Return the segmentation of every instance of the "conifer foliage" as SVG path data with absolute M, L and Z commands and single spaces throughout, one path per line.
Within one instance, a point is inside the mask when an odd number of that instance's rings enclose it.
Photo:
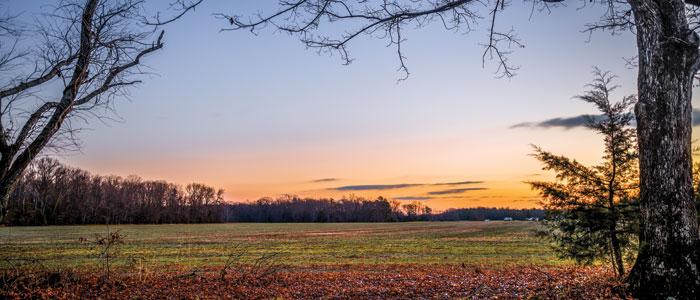
M 595 105 L 602 115 L 590 116 L 586 127 L 603 136 L 604 142 L 604 151 L 601 164 L 589 167 L 573 159 L 552 153 L 535 146 L 533 156 L 543 164 L 543 170 L 552 171 L 556 174 L 556 180 L 551 182 L 543 181 L 528 182 L 534 190 L 538 191 L 543 197 L 543 205 L 548 212 L 543 232 L 553 243 L 554 247 L 562 257 L 571 258 L 580 263 L 588 264 L 598 260 L 609 261 L 616 275 L 622 277 L 625 273 L 625 260 L 631 258 L 632 254 L 636 253 L 639 228 L 639 185 L 638 160 L 636 148 L 635 131 L 630 125 L 634 118 L 631 109 L 635 103 L 635 96 L 627 96 L 616 102 L 610 101 L 611 93 L 619 87 L 614 84 L 615 76 L 596 68 L 593 72 L 595 79 L 588 86 L 589 90 L 576 98 Z

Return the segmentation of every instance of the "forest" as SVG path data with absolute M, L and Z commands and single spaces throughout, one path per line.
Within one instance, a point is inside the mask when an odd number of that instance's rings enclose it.
M 46 157 L 36 161 L 27 169 L 10 198 L 5 217 L 7 225 L 66 225 L 89 224 L 155 224 L 188 223 L 259 222 L 371 222 L 483 220 L 510 217 L 514 219 L 542 218 L 545 212 L 540 209 L 479 208 L 451 209 L 435 214 L 430 207 L 420 202 L 405 202 L 383 198 L 369 199 L 354 197 L 319 199 L 305 198 L 289 195 L 274 198 L 263 198 L 249 202 L 225 202 L 223 196 L 224 191 L 204 184 L 192 183 L 184 186 L 160 180 L 145 180 L 137 176 L 124 177 L 96 175 L 84 170 L 63 165 L 58 160 Z

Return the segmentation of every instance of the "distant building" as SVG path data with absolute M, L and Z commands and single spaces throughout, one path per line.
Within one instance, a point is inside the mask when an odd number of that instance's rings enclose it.
M 513 218 L 509 217 L 506 217 L 502 220 L 507 221 L 513 221 Z

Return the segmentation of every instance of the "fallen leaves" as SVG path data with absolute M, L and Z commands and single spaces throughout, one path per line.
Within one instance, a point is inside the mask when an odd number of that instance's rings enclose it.
M 511 267 L 489 268 L 485 266 L 453 265 L 428 265 L 408 264 L 404 265 L 330 265 L 299 267 L 287 267 L 282 271 L 266 277 L 240 276 L 255 270 L 245 267 L 229 271 L 227 277 L 222 279 L 220 269 L 212 268 L 193 272 L 184 268 L 171 268 L 167 270 L 159 270 L 146 276 L 123 272 L 109 282 L 102 282 L 98 274 L 85 272 L 62 277 L 62 281 L 46 284 L 45 280 L 32 281 L 23 276 L 24 280 L 17 284 L 0 286 L 0 298 L 20 299 L 33 298 L 53 299 L 98 298 L 114 299 L 133 298 L 151 299 L 159 298 L 206 299 L 267 299 L 271 298 L 294 299 L 396 299 L 400 298 L 449 299 L 455 298 L 474 299 L 605 299 L 620 297 L 614 292 L 622 287 L 604 267 L 549 267 L 545 268 L 516 266 Z

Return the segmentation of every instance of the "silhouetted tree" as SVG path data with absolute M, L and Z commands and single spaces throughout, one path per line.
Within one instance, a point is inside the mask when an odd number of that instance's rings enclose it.
M 433 215 L 429 218 L 435 221 L 473 221 L 496 220 L 502 220 L 507 217 L 516 220 L 542 220 L 545 216 L 545 212 L 541 209 L 519 209 L 487 207 L 477 207 L 473 208 L 453 208 Z
M 423 220 L 421 221 L 429 220 L 432 214 L 432 209 L 429 207 L 418 201 L 414 201 L 400 206 L 405 214 L 405 218 L 410 221 L 414 221 Z
M 543 217 L 545 213 L 541 209 L 475 208 L 450 209 L 444 212 L 434 214 L 430 207 L 420 202 L 405 203 L 380 197 L 373 199 L 346 197 L 339 199 L 321 199 L 305 198 L 289 195 L 274 199 L 264 198 L 250 202 L 224 202 L 222 190 L 201 184 L 193 183 L 184 187 L 163 181 L 145 180 L 137 176 L 122 177 L 94 175 L 84 170 L 68 167 L 53 159 L 45 157 L 36 160 L 27 168 L 8 202 L 6 222 L 10 225 L 61 225 L 84 224 L 135 224 L 246 222 L 369 222 L 446 221 L 500 219 L 508 217 L 518 220 Z
M 145 180 L 137 176 L 126 177 L 93 175 L 86 171 L 68 167 L 51 158 L 44 157 L 33 161 L 25 171 L 8 201 L 6 223 L 12 225 L 117 224 L 206 223 L 229 222 L 383 222 L 429 220 L 433 210 L 421 203 L 410 203 L 404 206 L 399 202 L 391 203 L 386 198 L 369 199 L 350 197 L 339 199 L 312 199 L 288 195 L 276 199 L 264 198 L 252 202 L 226 203 L 223 198 L 224 191 L 203 184 L 193 183 L 184 187 L 163 181 Z
M 621 277 L 625 275 L 624 254 L 635 250 L 638 231 L 638 164 L 634 130 L 629 126 L 632 119 L 631 109 L 636 97 L 628 96 L 616 103 L 610 102 L 610 95 L 617 87 L 612 82 L 615 77 L 606 72 L 596 69 L 594 73 L 596 77 L 588 92 L 577 98 L 595 105 L 602 112 L 602 116 L 590 117 L 588 127 L 604 137 L 605 150 L 602 165 L 587 167 L 575 160 L 553 154 L 536 147 L 534 157 L 543 163 L 543 169 L 556 172 L 556 181 L 552 182 L 539 181 L 529 182 L 533 189 L 539 191 L 544 198 L 543 204 L 549 214 L 546 233 L 555 243 L 555 248 L 562 256 L 573 258 L 579 262 L 590 263 L 597 259 L 610 259 L 617 276 Z
M 409 217 L 407 212 L 403 210 L 395 211 L 389 201 L 382 197 L 375 199 L 368 199 L 353 197 L 338 199 L 323 199 L 301 198 L 289 195 L 275 199 L 269 198 L 263 198 L 253 202 L 230 203 L 226 205 L 226 222 L 380 222 L 403 221 L 412 221 L 416 220 L 415 216 Z M 415 215 L 424 218 L 422 215 Z
M 2 223 L 10 195 L 25 169 L 47 146 L 62 149 L 69 147 L 75 142 L 70 120 L 75 118 L 97 115 L 112 108 L 112 100 L 127 94 L 130 87 L 140 83 L 142 60 L 145 56 L 162 48 L 164 31 L 158 31 L 159 26 L 172 22 L 204 0 L 190 1 L 176 0 L 168 8 L 176 15 L 163 20 L 158 13 L 152 17 L 146 16 L 145 1 L 139 0 L 63 0 L 57 2 L 52 11 L 37 19 L 37 25 L 26 31 L 13 16 L 0 16 L 0 94 L 0 223 Z
M 636 36 L 639 99 L 635 108 L 640 162 L 640 195 L 641 223 L 639 255 L 629 281 L 638 296 L 651 299 L 671 297 L 693 299 L 700 290 L 700 242 L 692 179 L 691 142 L 692 83 L 700 65 L 699 47 L 700 43 L 700 0 L 591 0 L 579 2 L 600 4 L 602 18 L 587 25 L 586 32 L 609 30 L 613 32 L 630 31 Z M 408 76 L 403 49 L 406 28 L 424 27 L 434 22 L 441 24 L 448 30 L 471 30 L 481 19 L 483 9 L 489 14 L 484 20 L 488 29 L 482 60 L 490 58 L 497 60 L 497 75 L 511 77 L 518 68 L 509 62 L 508 55 L 513 48 L 524 47 L 512 30 L 500 31 L 500 14 L 507 9 L 509 0 L 398 0 L 376 1 L 328 0 L 294 0 L 280 2 L 279 9 L 269 14 L 245 18 L 235 15 L 219 15 L 231 25 L 224 30 L 248 30 L 255 32 L 268 25 L 287 33 L 298 36 L 306 47 L 323 52 L 337 52 L 347 64 L 352 61 L 347 48 L 353 40 L 365 34 L 386 39 L 396 50 L 401 70 Z M 555 6 L 574 0 L 531 0 L 534 9 L 549 11 Z
M 50 158 L 40 158 L 32 163 L 25 171 L 8 201 L 6 222 L 11 225 L 57 225 L 82 224 L 179 223 L 203 223 L 224 222 L 226 207 L 222 197 L 223 191 L 201 184 L 192 183 L 184 189 L 177 185 L 161 181 L 148 181 L 136 176 L 121 177 L 93 175 L 83 170 L 67 167 Z

